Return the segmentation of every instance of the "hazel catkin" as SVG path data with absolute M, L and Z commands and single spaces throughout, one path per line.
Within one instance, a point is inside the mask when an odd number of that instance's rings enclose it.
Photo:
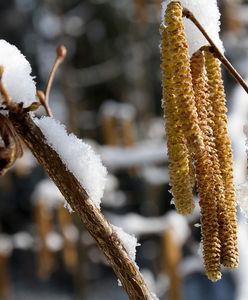
M 221 255 L 221 263 L 227 267 L 234 268 L 238 266 L 238 261 L 237 230 L 236 199 L 233 175 L 233 158 L 230 139 L 228 134 L 227 123 L 227 112 L 224 87 L 221 72 L 220 62 L 209 50 L 205 50 L 206 66 L 208 81 L 208 86 L 210 97 L 210 101 L 213 109 L 212 122 L 212 126 L 215 139 L 216 148 L 219 159 L 221 173 L 225 190 L 225 203 L 219 209 L 218 216 L 219 214 L 219 223 L 221 234 L 221 242 L 222 246 Z
M 178 212 L 184 215 L 192 213 L 194 206 L 192 187 L 192 164 L 184 135 L 182 131 L 176 98 L 174 94 L 173 65 L 168 45 L 168 36 L 166 28 L 162 28 L 161 37 L 162 35 L 161 44 L 161 61 L 163 95 L 162 104 L 164 115 L 166 131 L 168 155 L 169 159 L 169 167 L 171 190 L 175 206 Z
M 220 267 L 220 250 L 219 229 L 217 211 L 217 205 L 215 188 L 212 184 L 211 178 L 212 170 L 212 165 L 206 145 L 204 143 L 204 139 L 202 131 L 200 127 L 196 105 L 191 73 L 190 62 L 187 41 L 185 36 L 182 15 L 182 8 L 179 2 L 172 1 L 168 4 L 165 19 L 165 24 L 168 36 L 168 51 L 170 52 L 173 72 L 174 93 L 177 103 L 178 110 L 182 126 L 182 130 L 186 139 L 190 154 L 195 164 L 195 170 L 200 200 L 201 212 L 203 252 L 205 269 L 208 276 L 213 282 L 221 278 Z

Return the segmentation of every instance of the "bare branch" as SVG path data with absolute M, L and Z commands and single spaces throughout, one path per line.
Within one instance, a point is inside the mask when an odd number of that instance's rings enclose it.
M 48 101 L 47 103 L 46 98 L 44 92 L 40 90 L 37 90 L 37 96 L 41 104 L 44 108 L 48 116 L 53 117 L 53 114 L 51 108 L 49 106 Z

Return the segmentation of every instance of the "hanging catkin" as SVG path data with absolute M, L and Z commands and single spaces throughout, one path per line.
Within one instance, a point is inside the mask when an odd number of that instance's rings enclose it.
M 179 2 L 174 1 L 168 4 L 165 17 L 165 25 L 167 29 L 168 37 L 168 50 L 171 56 L 172 67 L 174 72 L 174 94 L 177 100 L 179 113 L 182 124 L 182 129 L 185 137 L 191 154 L 194 159 L 195 163 L 196 180 L 197 180 L 201 209 L 202 237 L 204 262 L 207 275 L 213 282 L 221 278 L 220 267 L 220 244 L 218 228 L 217 205 L 215 196 L 215 186 L 212 185 L 210 171 L 209 156 L 205 146 L 202 131 L 199 125 L 198 116 L 195 101 L 189 58 L 187 41 L 185 36 L 182 15 L 182 8 Z
M 170 55 L 170 51 L 168 51 L 168 37 L 166 28 L 162 28 L 161 55 L 162 84 L 163 90 L 163 94 L 162 105 L 164 113 L 166 131 L 168 154 L 170 164 L 169 167 L 171 190 L 175 206 L 178 212 L 184 215 L 192 213 L 194 206 L 192 187 L 192 167 L 190 161 L 189 153 L 186 145 L 186 141 L 182 131 L 180 119 L 178 113 L 177 100 L 174 94 L 173 65 Z
M 224 205 L 220 206 L 218 214 L 219 216 L 219 223 L 221 235 L 222 250 L 221 251 L 221 262 L 224 266 L 234 268 L 238 266 L 237 228 L 236 205 L 236 200 L 234 183 L 233 178 L 233 158 L 230 139 L 228 135 L 227 122 L 227 112 L 224 88 L 221 72 L 220 61 L 208 50 L 205 51 L 206 63 L 206 68 L 208 80 L 208 86 L 210 97 L 210 101 L 213 109 L 212 120 L 212 125 L 218 157 L 219 157 L 220 168 L 222 175 L 225 191 L 225 201 Z
M 178 102 L 178 109 L 180 117 L 182 121 L 182 129 L 186 138 L 189 143 L 191 148 L 197 149 L 199 148 L 204 149 L 204 144 L 200 129 L 198 124 L 197 115 L 194 99 L 194 95 L 190 70 L 190 63 L 188 51 L 188 47 L 184 31 L 184 28 L 182 16 L 182 8 L 179 2 L 174 1 L 168 4 L 165 17 L 165 24 L 168 34 L 168 44 L 169 46 L 168 51 L 170 52 L 172 65 L 174 76 L 174 94 Z

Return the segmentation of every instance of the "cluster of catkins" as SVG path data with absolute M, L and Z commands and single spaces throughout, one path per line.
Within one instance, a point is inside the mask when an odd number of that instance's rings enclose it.
M 210 280 L 215 281 L 221 279 L 221 265 L 227 267 L 234 268 L 238 266 L 237 227 L 235 189 L 233 180 L 232 155 L 231 144 L 227 129 L 227 112 L 225 96 L 219 60 L 213 54 L 210 47 L 204 47 L 195 52 L 190 59 L 188 51 L 188 46 L 184 31 L 183 16 L 183 9 L 179 2 L 172 1 L 167 8 L 164 23 L 161 30 L 162 40 L 161 44 L 163 95 L 163 105 L 167 136 L 168 153 L 170 164 L 169 170 L 170 172 L 171 190 L 176 208 L 179 213 L 186 215 L 192 213 L 194 208 L 193 191 L 195 180 L 199 194 L 201 214 L 201 224 L 204 264 L 207 275 Z

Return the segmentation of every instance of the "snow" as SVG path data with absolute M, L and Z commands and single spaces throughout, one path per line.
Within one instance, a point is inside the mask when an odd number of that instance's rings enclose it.
M 248 180 L 245 181 L 245 182 L 237 186 L 237 202 L 240 207 L 241 211 L 247 220 L 248 218 Z M 246 148 L 246 153 L 248 157 L 248 125 L 245 125 L 243 131 L 244 129 L 244 133 L 246 136 L 246 144 L 245 142 Z
M 10 255 L 13 249 L 13 247 L 11 239 L 7 234 L 0 234 L 0 256 L 6 256 Z
M 72 224 L 68 224 L 63 230 L 63 232 L 65 236 L 66 239 L 72 242 L 75 242 L 79 240 L 79 232 L 77 228 Z
M 12 237 L 13 247 L 17 249 L 28 250 L 28 249 L 32 249 L 34 245 L 34 238 L 27 232 L 16 232 Z
M 142 171 L 142 176 L 148 184 L 159 186 L 165 184 L 169 182 L 169 173 L 168 168 L 164 167 L 150 166 L 149 167 L 145 167 Z
M 201 227 L 201 224 L 200 223 L 196 223 L 195 222 L 194 227 L 199 228 Z
M 151 293 L 151 300 L 159 300 L 159 298 L 153 293 Z
M 115 231 L 122 242 L 124 247 L 132 260 L 135 262 L 136 254 L 136 247 L 140 245 L 140 244 L 137 243 L 137 239 L 136 237 L 125 232 L 122 228 L 112 225 L 112 226 L 114 230 Z
M 41 130 L 44 135 L 47 142 L 57 153 L 67 168 L 76 178 L 88 194 L 97 207 L 100 208 L 100 204 L 104 191 L 107 173 L 106 169 L 103 165 L 99 156 L 93 150 L 90 145 L 85 143 L 73 134 L 68 134 L 64 125 L 58 121 L 50 117 L 43 117 L 40 119 L 34 118 L 35 123 Z
M 248 269 L 248 254 L 247 250 L 248 234 L 248 229 L 247 225 L 244 221 L 242 217 L 239 221 L 238 228 L 239 228 L 238 233 L 238 245 L 240 261 L 239 267 L 234 273 L 234 277 L 236 288 L 236 292 L 235 299 L 238 300 L 244 300 L 248 299 L 248 287 L 247 283 Z
M 126 232 L 134 234 L 138 236 L 141 236 L 153 234 L 162 234 L 165 230 L 170 228 L 173 229 L 176 239 L 177 243 L 182 246 L 188 238 L 190 234 L 190 230 L 186 218 L 173 211 L 167 213 L 163 216 L 155 217 L 146 217 L 139 215 L 135 213 L 129 213 L 125 215 L 108 214 L 108 218 L 117 226 L 122 227 Z
M 99 149 L 103 161 L 109 168 L 113 169 L 126 168 L 136 166 L 143 166 L 158 163 L 162 163 L 167 161 L 167 152 L 164 140 L 159 143 L 155 143 L 152 141 L 148 142 L 143 142 L 131 147 L 126 148 L 109 146 L 104 146 Z
M 180 0 L 182 6 L 190 10 L 203 27 L 219 49 L 223 54 L 224 50 L 223 44 L 219 36 L 220 28 L 220 13 L 217 4 L 217 0 Z M 189 46 L 189 50 L 190 56 L 195 52 L 201 47 L 209 44 L 205 38 L 196 26 L 188 19 L 184 18 L 185 30 Z M 168 4 L 172 0 L 164 0 L 162 3 L 162 20 L 164 17 L 165 11 Z
M 120 103 L 112 100 L 108 100 L 103 103 L 100 110 L 102 115 L 102 116 L 111 117 L 124 120 L 132 120 L 135 118 L 136 112 L 135 108 L 132 104 L 126 103 Z
M 36 101 L 36 88 L 35 84 L 34 79 L 31 75 L 31 67 L 29 63 L 26 59 L 24 55 L 18 50 L 18 48 L 4 40 L 0 38 L 0 66 L 4 66 L 4 70 L 2 80 L 3 83 L 12 100 L 17 103 L 23 103 L 24 107 L 28 107 L 34 102 Z M 0 95 L 0 101 L 4 100 Z
M 58 251 L 62 249 L 63 249 L 64 243 L 62 237 L 56 232 L 50 232 L 46 237 L 46 245 L 49 249 L 50 250 L 54 252 Z
M 248 218 L 248 182 L 244 182 L 243 184 L 238 185 L 237 190 L 237 202 L 239 206 L 241 211 L 247 220 Z
M 247 94 L 240 85 L 237 85 L 233 91 L 230 99 L 231 107 L 230 112 L 228 116 L 228 130 L 231 137 L 234 157 L 234 177 L 236 185 L 243 183 L 246 178 L 246 165 L 247 157 L 245 151 L 246 148 L 244 140 L 245 135 L 244 134 L 244 125 L 247 121 L 248 110 L 247 101 Z M 247 62 L 243 58 L 242 65 L 248 67 Z M 247 74 L 245 80 L 248 81 Z

